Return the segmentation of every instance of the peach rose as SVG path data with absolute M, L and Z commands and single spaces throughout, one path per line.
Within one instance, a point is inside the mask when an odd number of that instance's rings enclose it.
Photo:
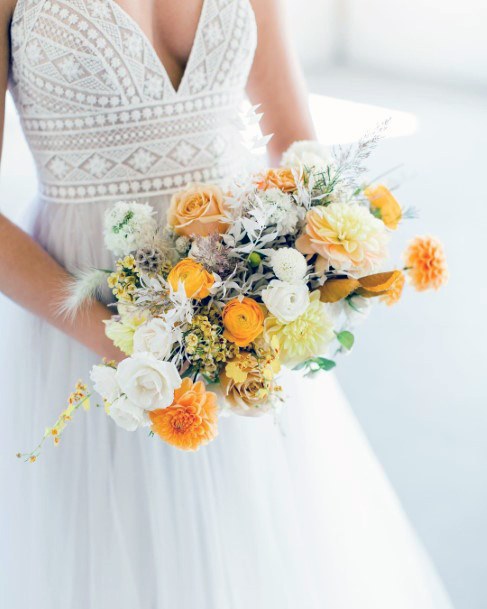
M 223 335 L 227 340 L 234 343 L 240 347 L 246 347 L 262 333 L 263 329 L 264 315 L 261 307 L 255 300 L 245 297 L 241 301 L 237 299 L 232 300 L 225 305 L 222 314 L 223 324 L 225 328 Z
M 377 212 L 380 218 L 388 228 L 396 230 L 402 217 L 402 210 L 399 204 L 388 188 L 383 185 L 376 185 L 378 186 L 369 187 L 364 190 L 364 194 L 369 201 L 373 212 Z
M 223 192 L 218 186 L 199 183 L 188 184 L 186 189 L 173 195 L 168 213 L 168 222 L 177 234 L 186 236 L 195 235 L 206 236 L 214 232 L 223 233 L 227 231 L 229 224 L 225 222 L 226 216 L 225 198 Z
M 207 392 L 204 383 L 200 381 L 195 383 L 190 378 L 184 378 L 180 388 L 175 390 L 173 403 L 169 407 L 148 412 L 152 425 L 152 430 L 167 443 L 180 449 L 193 451 L 213 440 L 217 435 L 218 412 L 215 393 Z
M 296 182 L 292 170 L 288 168 L 279 168 L 277 169 L 270 169 L 264 174 L 259 177 L 256 183 L 258 189 L 263 191 L 274 188 L 277 188 L 284 192 L 292 192 L 297 189 Z
M 173 290 L 177 291 L 180 283 L 184 284 L 186 295 L 190 298 L 201 300 L 207 297 L 210 293 L 210 289 L 213 285 L 215 281 L 214 276 L 207 271 L 201 264 L 189 258 L 180 261 L 170 272 L 167 279 Z
M 425 236 L 427 237 L 417 237 L 411 242 L 404 255 L 405 264 L 411 283 L 417 291 L 423 291 L 429 289 L 438 289 L 448 281 L 448 271 L 444 251 L 441 243 L 436 238 Z
M 254 355 L 247 353 L 240 353 L 235 359 L 227 363 L 225 369 L 220 376 L 220 380 L 225 397 L 232 410 L 237 414 L 245 416 L 258 416 L 267 412 L 273 403 L 269 400 L 271 393 L 277 389 L 273 379 L 273 372 L 271 366 L 262 366 Z

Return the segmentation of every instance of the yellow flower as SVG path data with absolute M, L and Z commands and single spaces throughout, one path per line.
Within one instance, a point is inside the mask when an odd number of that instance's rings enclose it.
M 320 291 L 315 291 L 310 296 L 310 303 L 305 312 L 294 321 L 287 324 L 280 323 L 277 318 L 270 316 L 264 321 L 264 336 L 270 343 L 277 339 L 279 346 L 279 356 L 282 363 L 291 369 L 310 358 L 325 354 L 329 345 L 335 338 L 333 324 L 328 312 L 328 305 L 320 301 Z
M 383 260 L 387 254 L 386 244 L 389 238 L 383 222 L 373 216 L 366 207 L 357 203 L 351 204 L 332 203 L 326 206 L 317 206 L 308 211 L 305 233 L 296 240 L 296 247 L 302 253 L 308 255 L 318 254 L 321 258 L 322 265 L 317 263 L 317 267 L 323 270 L 330 266 L 337 270 L 367 272 L 373 271 Z
M 369 187 L 364 190 L 364 194 L 369 201 L 373 212 L 378 212 L 380 218 L 387 227 L 394 230 L 397 228 L 402 217 L 402 210 L 399 204 L 388 188 L 383 185 L 378 185 Z
M 210 289 L 213 285 L 215 281 L 214 276 L 207 271 L 201 264 L 189 258 L 186 258 L 179 262 L 170 272 L 167 279 L 173 290 L 177 291 L 181 282 L 184 286 L 187 298 L 193 298 L 200 301 L 210 295 Z
M 133 255 L 127 255 L 122 259 L 117 262 L 117 266 L 120 266 L 124 268 L 131 269 L 135 269 L 136 265 L 136 263 L 135 259 Z
M 133 339 L 136 329 L 141 325 L 146 322 L 148 317 L 147 313 L 135 313 L 131 314 L 126 314 L 121 317 L 120 321 L 111 320 L 105 321 L 105 335 L 112 340 L 115 346 L 127 355 L 131 355 L 133 352 Z

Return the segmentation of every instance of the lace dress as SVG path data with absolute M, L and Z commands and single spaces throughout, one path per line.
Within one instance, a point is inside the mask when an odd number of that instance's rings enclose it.
M 99 410 L 79 416 L 57 449 L 48 448 L 34 466 L 15 461 L 14 453 L 34 446 L 44 426 L 56 418 L 77 378 L 86 378 L 97 356 L 43 322 L 12 306 L 8 318 L 2 316 L 1 390 L 4 420 L 0 431 L 0 469 L 2 496 L 0 507 L 0 607 L 12 609 L 447 609 L 450 604 L 332 376 L 313 381 L 283 378 L 289 402 L 280 427 L 269 417 L 254 419 L 234 417 L 221 420 L 219 438 L 203 451 L 188 454 L 177 451 L 141 432 L 130 434 L 121 430 Z M 108 267 L 112 262 L 102 243 L 102 215 L 109 204 L 121 199 L 149 201 L 163 214 L 172 192 L 188 181 L 218 181 L 241 170 L 243 155 L 239 144 L 239 110 L 256 43 L 256 25 L 249 0 L 205 0 L 193 47 L 181 85 L 175 90 L 151 44 L 133 20 L 112 0 L 18 0 L 11 28 L 12 58 L 10 85 L 38 171 L 40 195 L 32 207 L 32 233 L 42 246 L 67 268 Z

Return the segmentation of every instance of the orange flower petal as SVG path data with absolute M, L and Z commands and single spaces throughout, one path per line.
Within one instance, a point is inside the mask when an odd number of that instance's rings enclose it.
M 349 278 L 345 278 L 341 279 L 331 279 L 325 282 L 325 283 L 320 289 L 320 301 L 327 303 L 332 303 L 337 302 L 345 298 L 357 289 L 360 285 L 358 280 Z
M 217 436 L 218 411 L 215 393 L 207 392 L 204 385 L 201 381 L 194 383 L 190 378 L 185 378 L 180 388 L 176 390 L 173 404 L 167 408 L 154 410 L 148 413 L 152 423 L 152 430 L 166 442 L 182 450 L 196 450 L 201 446 L 213 440 Z

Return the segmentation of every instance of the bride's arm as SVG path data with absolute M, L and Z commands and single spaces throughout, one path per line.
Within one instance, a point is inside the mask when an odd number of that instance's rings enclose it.
M 110 318 L 110 312 L 105 306 L 98 302 L 82 311 L 74 321 L 69 321 L 57 313 L 59 297 L 70 278 L 69 274 L 29 236 L 0 213 L 0 289 L 7 296 L 35 314 L 39 315 L 95 352 L 110 359 L 120 359 L 121 354 L 104 335 L 102 320 Z M 9 57 L 9 29 L 13 2 L 10 0 L 1 2 L 0 11 L 0 154 L 2 144 Z
M 261 104 L 259 111 L 265 113 L 260 126 L 265 134 L 274 133 L 267 150 L 273 163 L 278 162 L 281 155 L 293 141 L 315 138 L 315 132 L 309 110 L 304 78 L 291 42 L 291 35 L 283 0 L 251 0 L 256 17 L 258 33 L 258 43 L 254 62 L 249 79 L 248 93 L 252 103 Z

